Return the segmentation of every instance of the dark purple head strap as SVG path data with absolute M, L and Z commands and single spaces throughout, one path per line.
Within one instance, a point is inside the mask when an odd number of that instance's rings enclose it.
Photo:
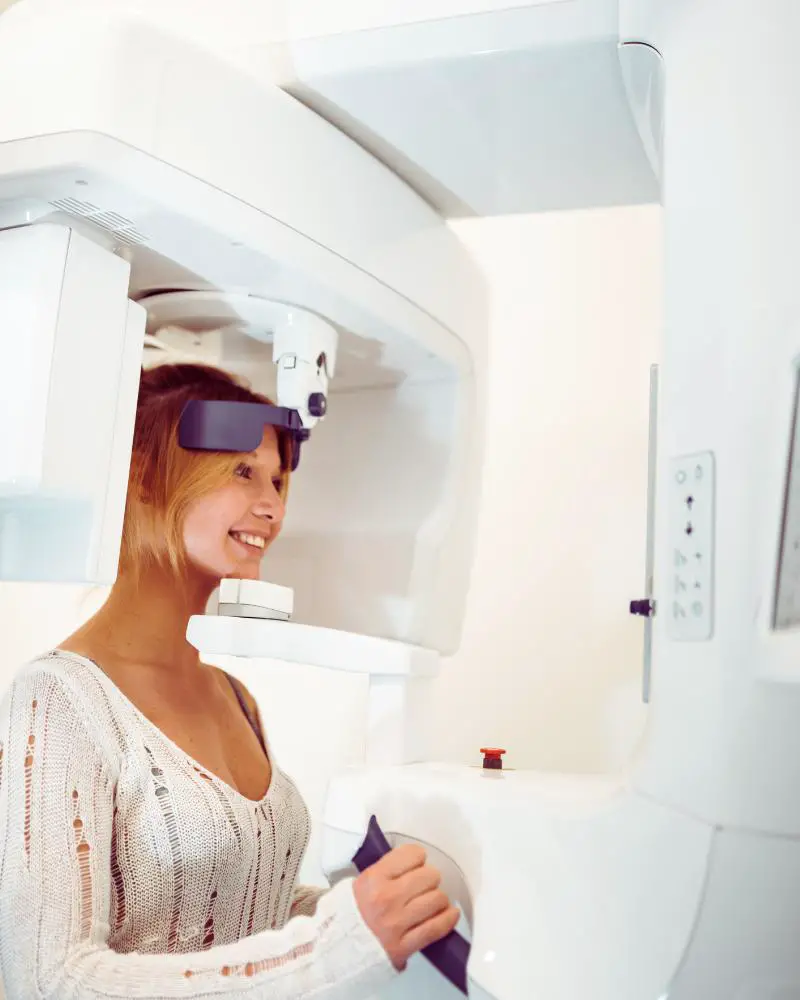
M 299 465 L 301 443 L 309 438 L 309 431 L 304 427 L 297 411 L 284 407 L 251 402 L 209 400 L 191 400 L 186 405 L 179 421 L 179 444 L 183 449 L 191 450 L 243 453 L 254 451 L 261 444 L 265 426 L 273 426 L 284 431 L 292 444 L 290 463 L 291 472 Z

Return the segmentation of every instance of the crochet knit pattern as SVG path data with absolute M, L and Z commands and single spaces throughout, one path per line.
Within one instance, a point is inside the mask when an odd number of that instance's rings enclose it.
M 0 964 L 7 1000 L 99 1000 L 105 998 L 217 997 L 256 1000 L 363 1000 L 397 976 L 382 947 L 361 918 L 350 879 L 325 892 L 294 884 L 309 838 L 308 810 L 292 781 L 273 763 L 271 785 L 261 801 L 251 801 L 193 761 L 148 720 L 95 664 L 73 654 L 57 651 L 32 662 L 18 674 L 0 709 Z

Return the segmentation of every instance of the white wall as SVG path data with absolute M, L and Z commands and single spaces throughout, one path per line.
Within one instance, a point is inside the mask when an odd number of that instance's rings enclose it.
M 47 584 L 12 584 L 0 582 L 0 690 L 4 689 L 19 667 L 37 654 L 54 646 L 64 639 L 86 618 L 91 614 L 106 592 L 104 588 L 89 589 L 81 586 L 66 586 Z
M 475 763 L 485 743 L 507 747 L 509 766 L 601 771 L 623 762 L 636 742 L 645 716 L 639 700 L 642 625 L 627 615 L 628 600 L 642 595 L 649 365 L 657 359 L 661 310 L 660 211 L 648 207 L 572 214 L 459 222 L 457 229 L 487 270 L 493 293 L 487 454 L 474 471 L 484 482 L 482 513 L 475 527 L 478 548 L 462 649 L 432 687 L 437 719 L 436 756 Z M 328 774 L 359 757 L 366 679 L 268 663 L 252 663 L 243 674 L 259 699 L 279 760 L 298 781 L 318 819 Z M 103 592 L 83 596 L 80 588 L 0 585 L 0 684 L 4 684 L 24 659 L 56 643 L 97 604 Z M 317 880 L 315 835 L 305 877 Z
M 476 760 L 482 744 L 505 746 L 510 766 L 574 770 L 605 770 L 623 763 L 638 740 L 646 713 L 640 702 L 642 624 L 627 613 L 629 599 L 643 596 L 649 366 L 658 361 L 662 311 L 660 208 L 644 207 L 458 222 L 456 228 L 484 266 L 492 292 L 487 450 L 482 473 L 484 491 L 476 557 L 462 649 L 437 682 L 440 756 L 456 760 Z

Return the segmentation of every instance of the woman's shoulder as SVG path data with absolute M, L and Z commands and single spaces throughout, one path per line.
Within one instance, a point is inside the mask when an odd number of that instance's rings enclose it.
M 36 711 L 48 711 L 49 725 L 55 728 L 81 723 L 106 750 L 110 742 L 119 750 L 119 727 L 116 721 L 118 713 L 112 703 L 112 691 L 104 682 L 102 672 L 99 667 L 83 657 L 60 649 L 55 649 L 39 655 L 22 666 L 13 677 L 3 699 L 5 710 L 10 713 L 15 712 L 15 703 L 26 699 Z
M 97 673 L 99 668 L 86 658 L 61 649 L 53 649 L 37 656 L 23 665 L 12 678 L 12 686 L 29 686 L 39 683 L 45 685 L 60 687 L 81 700 L 99 697 L 103 690 Z

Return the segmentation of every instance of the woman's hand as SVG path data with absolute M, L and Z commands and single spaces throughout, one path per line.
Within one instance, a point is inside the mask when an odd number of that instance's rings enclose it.
M 441 874 L 427 865 L 425 850 L 415 845 L 404 845 L 393 850 L 359 876 L 354 883 L 355 897 L 363 918 L 371 930 L 379 940 L 396 969 L 402 971 L 412 955 L 447 935 L 458 924 L 459 912 L 440 889 Z

